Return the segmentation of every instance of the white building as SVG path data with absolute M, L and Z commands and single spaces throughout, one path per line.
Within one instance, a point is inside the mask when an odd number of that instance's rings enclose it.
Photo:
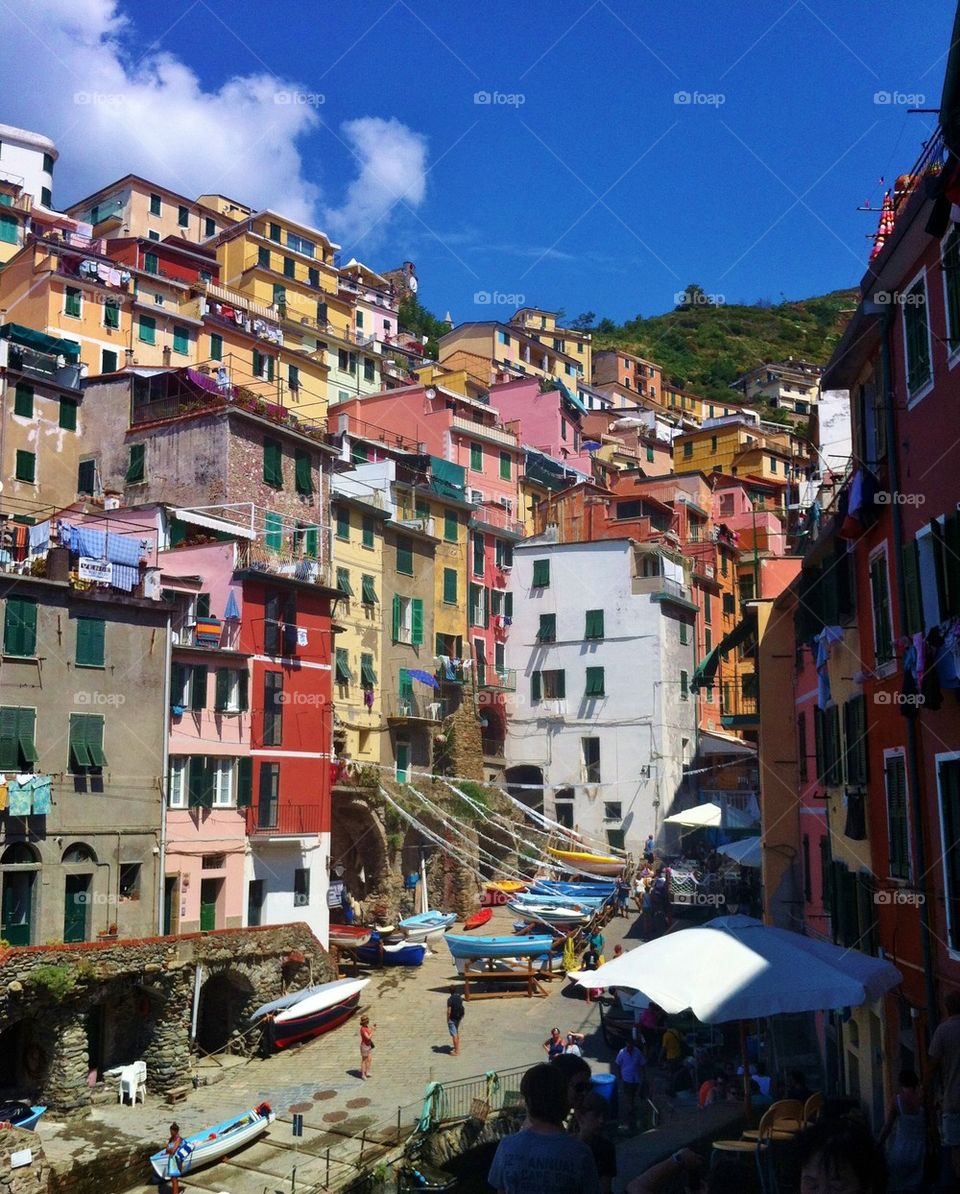
M 514 613 L 506 655 L 506 666 L 517 670 L 517 692 L 508 708 L 508 729 L 505 749 L 507 783 L 542 783 L 544 813 L 594 840 L 639 854 L 648 832 L 657 833 L 696 749 L 696 702 L 689 688 L 695 664 L 694 606 L 681 558 L 660 546 L 619 539 L 560 544 L 547 535 L 515 545 L 511 585 Z
M 0 179 L 20 185 L 22 193 L 30 193 L 34 203 L 52 209 L 52 197 L 53 169 L 59 153 L 51 139 L 39 134 L 0 123 Z

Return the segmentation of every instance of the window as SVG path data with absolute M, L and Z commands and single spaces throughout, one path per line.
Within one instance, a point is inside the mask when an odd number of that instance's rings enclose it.
M 400 574 L 412 576 L 414 572 L 413 557 L 413 547 L 412 542 L 407 536 L 398 536 L 396 544 L 396 571 Z
M 469 620 L 471 626 L 486 627 L 489 623 L 489 590 L 480 585 L 470 583 L 468 588 L 469 594 Z
M 378 600 L 373 576 L 364 574 L 361 578 L 361 600 L 364 605 L 373 605 L 377 604 Z
M 161 215 L 162 211 L 162 207 L 161 196 L 156 194 L 151 194 L 149 201 L 149 209 L 150 215 Z
M 219 361 L 223 361 L 223 337 L 215 333 L 211 333 L 209 338 L 210 344 L 210 356 L 211 360 Z
M 233 795 L 235 764 L 233 759 L 221 759 L 214 760 L 211 767 L 212 801 L 212 807 L 231 807 L 233 803 Z
M 375 542 L 375 521 L 373 517 L 365 514 L 362 519 L 362 547 L 369 549 L 374 548 Z
M 102 769 L 107 763 L 103 748 L 104 720 L 102 716 L 83 714 L 71 714 L 69 728 L 69 768 L 72 773 L 85 774 L 88 769 Z
M 213 237 L 216 233 L 216 224 L 214 219 L 210 217 L 205 217 L 204 222 L 204 234 L 206 238 Z
M 336 508 L 336 537 L 341 540 L 348 541 L 350 537 L 350 517 L 349 510 L 341 505 Z
M 349 657 L 347 648 L 337 647 L 335 653 L 335 683 L 343 685 L 349 685 L 354 679 L 349 667 Z
M 533 574 L 532 587 L 537 588 L 542 588 L 549 587 L 550 583 L 550 562 L 547 558 L 533 561 Z
M 687 671 L 681 669 L 680 674 L 680 699 L 685 701 L 688 699 L 689 689 L 689 679 Z
M 104 317 L 104 327 L 108 329 L 117 330 L 120 326 L 120 304 L 115 300 L 105 300 L 103 309 Z
M 16 245 L 19 243 L 19 225 L 17 219 L 4 213 L 0 213 L 0 243 L 4 243 Z
M 152 229 L 148 231 L 148 239 L 151 241 L 158 241 L 161 239 L 158 231 Z
M 499 474 L 501 479 L 510 480 L 512 471 L 511 466 L 511 457 L 509 453 L 505 452 L 500 452 L 499 457 Z
M 311 454 L 303 449 L 297 449 L 295 455 L 295 485 L 296 493 L 303 496 L 310 496 L 313 494 Z
M 35 746 L 35 730 L 36 714 L 34 708 L 16 707 L 0 707 L 0 766 L 4 771 L 17 773 L 31 771 L 38 758 Z
M 953 225 L 944 243 L 942 251 L 942 270 L 945 298 L 947 339 L 950 353 L 955 352 L 960 346 L 960 232 L 957 225 Z
M 281 442 L 271 438 L 265 438 L 263 444 L 263 477 L 264 483 L 278 490 L 283 489 L 282 454 Z
M 17 450 L 15 461 L 15 479 L 29 483 L 35 483 L 36 477 L 36 457 L 34 453 L 23 450 Z
M 187 328 L 181 325 L 173 325 L 173 351 L 179 354 L 185 355 L 189 353 L 189 332 Z
M 294 258 L 284 257 L 283 262 L 283 272 L 284 276 L 291 279 L 295 279 L 296 275 Z
M 561 440 L 566 441 L 567 439 L 567 421 L 561 417 L 560 422 Z
M 78 617 L 76 621 L 76 645 L 75 662 L 78 667 L 90 667 L 103 668 L 105 664 L 105 619 Z
M 145 344 L 152 345 L 156 345 L 156 318 L 147 315 L 141 314 L 138 320 L 138 339 Z
M 296 868 L 294 872 L 294 907 L 304 907 L 309 905 L 310 901 L 310 871 L 304 868 Z
M 735 613 L 735 596 L 731 593 L 724 593 L 722 596 L 722 611 L 725 616 L 733 616 Z M 753 576 L 748 578 L 751 589 L 753 585 Z M 741 586 L 743 583 L 743 579 L 741 579 Z
M 82 302 L 82 293 L 80 289 L 72 287 L 67 287 L 65 294 L 65 315 L 78 318 L 81 316 Z
M 859 696 L 845 702 L 843 709 L 845 744 L 845 768 L 846 782 L 851 785 L 865 785 L 868 781 L 868 750 L 865 697 Z
M 538 643 L 552 643 L 556 641 L 556 613 L 541 614 L 539 620 L 539 626 L 536 637 Z
M 885 759 L 885 786 L 889 851 L 889 877 L 907 880 L 910 876 L 909 838 L 905 764 L 904 755 L 888 755 Z
M 456 569 L 443 568 L 443 599 L 444 603 L 456 605 L 458 598 L 458 574 Z
M 654 462 L 655 457 L 654 452 L 654 448 L 648 445 L 646 448 L 646 459 L 648 463 Z
M 558 824 L 572 830 L 574 826 L 574 817 L 573 813 L 574 805 L 572 800 L 561 800 L 557 799 L 555 802 L 555 818 Z
M 870 578 L 875 656 L 876 664 L 882 664 L 892 658 L 893 650 L 886 551 L 881 550 L 870 561 Z
M 424 633 L 423 616 L 423 601 L 419 599 L 411 599 L 395 594 L 393 598 L 392 617 L 392 641 L 422 646 Z
M 479 472 L 483 472 L 483 446 L 473 441 L 470 446 L 470 467 L 472 471 Z
M 243 669 L 221 667 L 216 670 L 215 712 L 232 713 L 247 711 L 248 706 L 248 673 Z
M 237 759 L 236 794 L 236 804 L 238 808 L 246 808 L 252 806 L 253 788 L 253 761 L 251 757 L 246 756 Z
M 311 287 L 315 288 L 319 288 L 320 284 L 319 270 L 314 267 L 308 267 L 308 282 Z
M 690 459 L 693 454 L 693 444 L 690 440 L 683 444 L 683 455 L 685 459 Z
M 336 588 L 338 593 L 347 597 L 352 597 L 354 594 L 349 579 L 349 570 L 344 567 L 337 567 L 336 572 Z
M 288 363 L 288 386 L 291 391 L 295 392 L 299 390 L 300 383 L 299 378 L 299 370 L 298 366 Z
M 590 698 L 601 697 L 605 696 L 604 683 L 604 667 L 586 667 L 586 676 L 585 697 Z
M 485 569 L 485 539 L 482 532 L 474 532 L 472 539 L 472 569 L 475 576 L 483 576 Z
M 315 247 L 314 243 L 291 232 L 288 232 L 286 240 L 287 246 L 294 251 L 311 258 L 315 257 Z
M 135 901 L 140 899 L 141 863 L 121 863 L 119 869 L 119 896 L 120 900 Z
M 960 759 L 941 760 L 938 767 L 942 831 L 942 841 L 950 847 L 944 850 L 943 857 L 948 943 L 951 951 L 960 951 L 960 851 L 954 846 L 960 839 Z
M 58 423 L 61 429 L 76 431 L 77 427 L 77 404 L 73 399 L 62 397 L 59 400 Z
M 622 821 L 622 802 L 616 802 L 604 801 L 604 821 Z
M 511 342 L 510 335 L 499 329 L 497 331 L 497 342 L 503 346 L 509 346 Z
M 495 542 L 495 558 L 496 566 L 501 569 L 508 569 L 513 567 L 513 545 L 508 541 L 497 539 Z
M 771 456 L 769 459 L 769 464 L 771 473 L 776 474 L 777 472 L 777 459 Z
M 116 351 L 103 349 L 101 352 L 101 373 L 111 373 L 117 371 L 118 359 L 118 355 Z
M 806 716 L 806 712 L 800 712 L 797 717 L 798 780 L 802 783 L 808 783 L 808 762 Z
M 374 358 L 364 357 L 363 361 L 364 375 L 364 379 L 369 382 L 375 381 L 376 372 L 375 369 L 375 363 Z
M 377 677 L 374 667 L 373 655 L 368 653 L 362 653 L 360 673 L 361 685 L 365 688 L 373 688 L 377 683 Z
M 704 640 L 705 652 L 709 654 L 712 648 L 712 633 L 709 628 L 705 628 L 704 633 Z
M 80 461 L 78 467 L 77 490 L 78 494 L 93 495 L 96 491 L 96 462 L 92 459 Z
M 282 741 L 283 673 L 279 671 L 265 671 L 264 676 L 263 699 L 263 728 L 262 745 L 267 746 L 280 746 Z
M 189 223 L 189 208 L 184 205 L 178 205 L 178 227 L 188 227 Z
M 925 278 L 921 275 L 905 295 L 902 305 L 907 389 L 910 396 L 916 395 L 932 378 L 931 354 Z
M 534 671 L 531 676 L 531 702 L 535 703 L 543 699 L 565 699 L 565 670 L 556 670 Z
M 585 639 L 590 640 L 602 640 L 604 637 L 604 609 L 586 610 L 585 625 Z
M 269 248 L 263 246 L 259 246 L 257 254 L 257 260 L 258 266 L 267 269 L 269 269 L 271 265 L 271 256 Z
M 128 463 L 125 480 L 129 484 L 142 483 L 145 479 L 145 456 L 146 444 L 130 444 Z
M 34 414 L 34 390 L 32 386 L 23 382 L 17 382 L 14 399 L 14 414 L 23 418 L 32 419 Z
M 688 630 L 688 625 L 685 621 L 681 621 L 678 623 L 679 631 L 679 641 L 681 645 L 687 645 L 689 641 Z
M 144 271 L 154 275 L 158 274 L 159 270 L 159 258 L 157 253 L 153 252 L 146 252 L 144 256 Z
M 444 516 L 444 537 L 445 541 L 455 543 L 459 542 L 459 521 L 456 513 L 452 511 L 445 511 Z
M 581 741 L 581 749 L 584 781 L 590 783 L 601 783 L 600 756 L 600 739 L 595 737 L 583 737 Z

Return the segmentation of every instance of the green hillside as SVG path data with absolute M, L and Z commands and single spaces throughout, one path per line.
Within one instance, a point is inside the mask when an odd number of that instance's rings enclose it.
M 857 302 L 856 292 L 849 290 L 777 305 L 711 305 L 698 287 L 687 287 L 695 300 L 663 315 L 633 319 L 619 326 L 604 318 L 594 329 L 594 349 L 616 347 L 661 364 L 665 381 L 705 397 L 729 396 L 728 385 L 742 372 L 765 361 L 782 360 L 790 355 L 814 363 L 826 364 Z

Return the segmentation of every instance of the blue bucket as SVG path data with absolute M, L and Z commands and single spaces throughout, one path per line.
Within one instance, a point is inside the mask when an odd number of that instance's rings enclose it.
M 608 1118 L 613 1118 L 616 1113 L 616 1077 L 612 1074 L 593 1074 L 591 1081 L 592 1089 L 603 1097 L 609 1106 Z

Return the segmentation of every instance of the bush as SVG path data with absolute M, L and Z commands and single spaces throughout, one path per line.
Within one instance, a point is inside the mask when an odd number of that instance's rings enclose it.
M 46 964 L 37 967 L 30 975 L 30 982 L 35 986 L 45 990 L 56 999 L 61 1000 L 74 989 L 77 980 L 75 968 L 60 964 Z

